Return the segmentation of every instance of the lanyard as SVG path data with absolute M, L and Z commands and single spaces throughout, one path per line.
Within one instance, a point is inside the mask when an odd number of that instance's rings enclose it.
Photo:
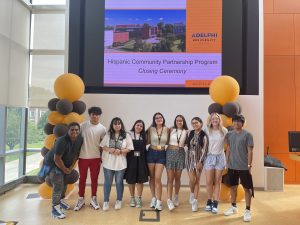
M 183 129 L 179 137 L 178 136 L 178 130 L 176 128 L 176 130 L 177 138 L 176 136 L 178 145 L 179 146 L 180 141 L 183 131 Z
M 160 134 L 159 134 L 157 129 L 156 127 L 156 131 L 158 138 L 158 143 L 159 141 L 158 145 L 160 145 L 161 138 L 163 131 L 164 128 L 163 127 Z
M 120 139 L 120 135 L 121 137 L 120 133 L 117 139 L 116 139 L 114 134 L 115 148 L 116 150 L 117 148 L 117 144 Z

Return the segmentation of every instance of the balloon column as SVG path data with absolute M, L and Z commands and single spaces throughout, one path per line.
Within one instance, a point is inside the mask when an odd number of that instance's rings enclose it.
M 54 85 L 54 89 L 55 93 L 58 98 L 54 98 L 48 101 L 48 107 L 50 111 L 48 115 L 48 123 L 44 127 L 44 131 L 47 136 L 44 141 L 44 147 L 40 150 L 43 157 L 50 151 L 53 146 L 56 139 L 66 134 L 68 130 L 67 125 L 72 122 L 76 122 L 79 123 L 83 122 L 84 118 L 82 114 L 86 111 L 86 105 L 83 101 L 77 100 L 82 96 L 84 92 L 84 83 L 77 75 L 68 73 L 60 76 L 56 79 Z M 50 199 L 52 195 L 52 185 L 49 177 L 45 177 L 47 178 L 40 180 L 43 182 L 39 188 L 39 193 L 41 197 L 46 199 Z M 65 180 L 68 185 L 66 195 L 74 188 L 74 183 L 78 180 L 79 176 L 78 172 L 76 170 L 72 170 L 72 172 L 66 176 Z
M 231 130 L 232 128 L 232 117 L 237 114 L 240 114 L 242 110 L 239 103 L 235 102 L 238 97 L 240 90 L 238 82 L 233 78 L 229 76 L 220 76 L 213 80 L 209 88 L 209 93 L 211 97 L 215 102 L 208 106 L 208 110 L 209 114 L 214 113 L 214 112 L 220 114 L 221 118 L 222 118 L 223 126 Z
M 222 120 L 223 126 L 227 128 L 228 130 L 232 130 L 232 117 L 237 114 L 240 114 L 242 111 L 240 104 L 236 102 L 240 91 L 240 88 L 238 83 L 235 79 L 230 76 L 223 75 L 225 76 L 220 76 L 215 79 L 211 84 L 209 88 L 209 93 L 211 97 L 214 102 L 210 106 L 209 104 L 208 110 L 209 114 L 216 113 L 220 114 Z M 220 201 L 230 202 L 230 187 L 226 185 L 226 184 L 222 182 L 221 187 L 220 197 Z M 237 201 L 240 201 L 244 199 L 244 194 L 243 189 L 241 185 L 239 185 L 237 191 Z M 227 170 L 223 174 L 223 178 L 227 175 Z M 224 180 L 226 179 L 221 179 Z

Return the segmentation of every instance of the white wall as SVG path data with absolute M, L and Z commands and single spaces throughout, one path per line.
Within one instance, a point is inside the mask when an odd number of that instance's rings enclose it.
M 102 122 L 107 128 L 113 117 L 118 116 L 122 119 L 127 129 L 131 129 L 132 125 L 136 120 L 141 118 L 145 121 L 146 127 L 150 126 L 154 112 L 160 112 L 165 116 L 167 126 L 171 127 L 177 114 L 183 114 L 185 117 L 191 129 L 190 120 L 195 116 L 199 116 L 206 124 L 206 119 L 208 116 L 208 106 L 213 102 L 208 95 L 142 95 L 98 94 L 85 94 L 82 99 L 87 105 L 87 107 L 95 106 L 99 106 L 103 109 Z M 254 184 L 255 187 L 263 187 L 264 178 L 263 169 L 263 131 L 262 127 L 263 123 L 263 114 L 261 113 L 262 107 L 261 97 L 257 96 L 239 96 L 238 101 L 241 104 L 247 123 L 245 128 L 253 134 L 255 144 L 253 170 Z M 188 185 L 188 178 L 186 172 L 184 172 L 182 178 L 182 185 Z M 203 173 L 200 183 L 205 184 L 205 177 Z M 164 170 L 163 183 L 166 183 L 165 171 Z M 100 177 L 100 182 L 103 180 Z M 101 172 L 101 177 L 103 176 Z

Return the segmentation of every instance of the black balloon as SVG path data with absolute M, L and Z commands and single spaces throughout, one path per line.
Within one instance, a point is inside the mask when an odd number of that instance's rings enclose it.
M 68 130 L 68 126 L 65 124 L 60 124 L 56 125 L 53 129 L 53 134 L 54 134 L 56 138 L 60 137 L 66 134 L 67 134 Z
M 51 187 L 52 187 L 52 183 L 50 178 L 48 175 L 45 179 L 46 184 Z
M 65 177 L 65 183 L 70 184 L 74 184 L 79 178 L 79 173 L 75 170 L 73 169 L 69 175 L 68 173 Z
M 73 105 L 69 100 L 65 99 L 61 99 L 63 100 L 59 100 L 56 105 L 56 110 L 60 113 L 64 115 L 66 115 L 70 113 L 70 111 L 71 113 L 73 109 Z
M 236 104 L 237 104 L 238 108 L 238 114 L 241 114 L 242 113 L 242 109 L 241 105 L 237 102 L 233 102 Z
M 49 149 L 48 149 L 45 147 L 44 146 L 41 150 L 41 154 L 44 158 L 47 153 L 48 153 Z
M 50 124 L 51 123 L 46 123 L 44 127 L 44 130 L 45 134 L 49 135 L 54 133 L 53 132 L 54 125 Z
M 230 102 L 226 104 L 223 107 L 223 114 L 224 114 L 228 117 L 233 117 L 233 116 L 238 114 L 238 109 L 239 111 L 238 105 L 234 102 Z
M 229 126 L 228 125 L 227 130 L 230 131 L 234 130 L 234 127 L 233 126 Z
M 49 100 L 48 105 L 49 110 L 54 111 L 56 111 L 56 105 L 59 100 L 58 98 L 53 98 Z
M 218 103 L 212 103 L 208 108 L 208 113 L 210 114 L 215 113 L 222 114 L 222 105 Z
M 78 101 L 74 101 L 73 104 L 73 112 L 75 112 L 79 114 L 80 115 L 84 113 L 86 109 L 86 105 L 83 101 L 77 100 Z

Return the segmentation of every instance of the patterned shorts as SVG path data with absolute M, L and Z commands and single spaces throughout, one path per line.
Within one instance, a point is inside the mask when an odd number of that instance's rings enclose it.
M 166 153 L 166 169 L 170 169 L 183 170 L 185 167 L 185 151 L 183 150 L 167 150 Z
M 204 165 L 205 170 L 214 170 L 212 169 L 219 170 L 223 170 L 225 168 L 226 162 L 225 153 L 220 153 L 222 154 L 208 154 L 205 160 Z

